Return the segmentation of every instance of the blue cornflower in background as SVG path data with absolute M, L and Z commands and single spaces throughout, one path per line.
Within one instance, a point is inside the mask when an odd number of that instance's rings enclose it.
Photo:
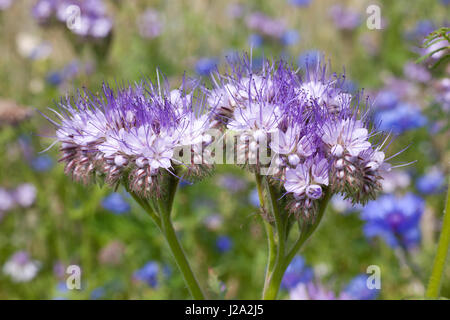
M 422 198 L 409 192 L 402 197 L 397 197 L 391 194 L 380 196 L 377 200 L 371 201 L 364 207 L 360 217 L 367 223 L 364 226 L 364 234 L 369 238 L 380 236 L 386 241 L 388 245 L 394 248 L 400 245 L 407 247 L 412 247 L 418 244 L 420 240 L 420 232 L 419 225 L 420 219 L 423 213 L 425 204 Z
M 427 123 L 427 118 L 423 115 L 419 109 L 408 103 L 399 103 L 395 108 L 378 112 L 375 116 L 375 122 L 380 123 L 379 130 L 386 131 L 392 131 L 393 133 L 400 134 L 406 131 L 419 128 L 423 126 Z
M 258 48 L 262 46 L 263 44 L 263 38 L 261 35 L 257 34 L 251 34 L 248 38 L 248 43 L 250 47 L 254 48 Z
M 294 288 L 300 283 L 307 283 L 311 281 L 313 277 L 313 272 L 312 268 L 308 267 L 303 257 L 296 255 L 287 268 L 282 280 L 281 285 L 284 288 L 289 290 Z
M 38 172 L 42 172 L 50 170 L 53 166 L 54 162 L 52 158 L 48 155 L 41 155 L 36 157 L 31 160 L 31 165 L 34 170 Z
M 134 278 L 140 281 L 147 283 L 150 287 L 154 288 L 158 286 L 158 279 L 159 267 L 157 263 L 153 261 L 149 261 L 151 262 L 146 263 L 142 268 L 137 270 L 134 274 Z
M 371 300 L 375 299 L 379 295 L 380 289 L 370 289 L 367 285 L 368 276 L 364 274 L 360 274 L 352 279 L 343 291 L 341 296 L 345 299 L 362 300 Z
M 64 81 L 64 77 L 62 73 L 58 71 L 50 71 L 46 76 L 46 82 L 54 86 L 58 86 Z
M 216 246 L 217 250 L 221 253 L 224 253 L 232 249 L 233 243 L 230 237 L 226 236 L 219 236 L 216 240 Z
M 213 58 L 203 57 L 198 60 L 195 66 L 195 70 L 197 74 L 204 76 L 209 75 L 216 67 L 218 63 L 217 59 Z
M 92 300 L 96 300 L 101 299 L 105 296 L 106 290 L 102 287 L 98 287 L 91 291 L 90 295 L 90 299 Z
M 302 7 L 306 7 L 310 5 L 312 0 L 288 0 L 288 3 L 294 6 Z
M 122 214 L 127 212 L 130 211 L 130 205 L 120 193 L 115 192 L 110 194 L 102 200 L 102 204 L 101 202 L 103 208 L 116 214 Z
M 300 37 L 299 33 L 295 30 L 291 29 L 284 32 L 281 38 L 283 45 L 288 46 L 294 45 L 298 43 L 300 38 Z
M 297 58 L 298 65 L 299 67 L 304 68 L 313 68 L 313 69 L 319 64 L 321 60 L 322 54 L 320 51 L 316 50 L 308 50 L 299 55 L 298 60 Z
M 424 194 L 432 194 L 439 193 L 445 190 L 444 185 L 445 187 L 445 175 L 439 168 L 433 168 L 422 176 L 417 179 L 416 183 L 416 187 L 418 191 Z
M 433 32 L 436 28 L 436 26 L 433 21 L 429 20 L 420 20 L 415 24 L 414 28 L 406 33 L 406 38 L 407 38 L 411 40 L 420 40 L 427 36 L 429 33 Z
M 374 102 L 376 108 L 379 109 L 391 109 L 395 107 L 398 103 L 399 99 L 398 95 L 394 92 L 390 90 L 383 90 L 378 93 L 378 94 Z
M 260 207 L 260 202 L 258 190 L 256 189 L 257 188 L 253 189 L 249 196 L 249 200 L 250 204 L 251 204 L 255 207 Z

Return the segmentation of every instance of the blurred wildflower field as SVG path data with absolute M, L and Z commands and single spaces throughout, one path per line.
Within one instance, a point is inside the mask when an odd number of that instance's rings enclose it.
M 135 83 L 144 77 L 156 81 L 157 68 L 175 85 L 180 85 L 184 73 L 211 85 L 209 74 L 244 51 L 252 54 L 253 65 L 262 64 L 262 58 L 281 58 L 299 69 L 324 56 L 334 72 L 345 73 L 347 92 L 353 93 L 362 88 L 369 97 L 371 114 L 381 130 L 392 134 L 391 155 L 408 147 L 391 161 L 394 167 L 382 180 L 382 194 L 365 205 L 356 205 L 336 195 L 331 199 L 319 228 L 290 264 L 282 280 L 279 299 L 411 299 L 424 297 L 440 233 L 450 169 L 450 65 L 448 59 L 433 67 L 449 50 L 439 51 L 417 64 L 417 58 L 429 53 L 421 46 L 429 33 L 450 23 L 450 2 L 445 0 L 398 1 L 267 0 L 233 1 L 183 0 L 178 1 L 62 0 L 0 0 L 0 299 L 188 299 L 190 295 L 167 246 L 153 222 L 125 189 L 74 182 L 64 172 L 57 146 L 51 147 L 56 128 L 40 113 L 48 115 L 62 97 L 77 95 L 77 89 L 86 87 L 95 94 L 105 81 L 112 86 Z M 181 182 L 173 209 L 174 228 L 208 297 L 215 299 L 258 299 L 263 286 L 267 249 L 254 176 L 245 170 L 231 165 L 215 165 L 214 174 L 193 183 Z M 381 7 L 381 29 L 368 29 L 366 8 L 372 4 Z M 366 287 L 368 266 L 379 266 L 381 273 L 381 288 L 373 291 Z M 81 8 L 81 28 L 70 31 L 66 9 L 71 4 Z M 66 284 L 71 264 L 81 268 L 81 289 L 70 290 Z M 446 264 L 440 296 L 450 298 L 450 267 Z

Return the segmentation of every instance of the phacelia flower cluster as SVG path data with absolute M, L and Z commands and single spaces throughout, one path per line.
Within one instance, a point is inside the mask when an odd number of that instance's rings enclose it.
M 385 161 L 384 149 L 387 138 L 376 132 L 366 112 L 360 103 L 362 93 L 352 94 L 345 90 L 343 75 L 327 75 L 326 67 L 317 64 L 303 72 L 295 70 L 283 61 L 272 62 L 264 61 L 262 67 L 255 71 L 249 58 L 244 58 L 236 62 L 230 62 L 228 73 L 213 76 L 214 88 L 209 91 L 209 104 L 214 107 L 216 122 L 238 136 L 237 153 L 237 163 L 246 165 L 253 170 L 264 170 L 263 174 L 270 175 L 275 183 L 280 183 L 286 192 L 289 206 L 293 212 L 314 213 L 317 207 L 319 199 L 323 198 L 326 192 L 342 194 L 356 203 L 363 203 L 373 198 L 381 188 L 382 173 L 391 169 Z
M 175 168 L 182 166 L 182 170 L 187 174 L 197 174 L 207 166 L 203 160 L 203 147 L 212 138 L 206 133 L 211 124 L 208 113 L 204 112 L 201 100 L 194 99 L 191 92 L 187 93 L 184 86 L 171 91 L 166 87 L 156 86 L 149 82 L 143 82 L 134 86 L 119 88 L 116 93 L 108 86 L 104 84 L 101 95 L 93 95 L 88 92 L 80 93 L 75 98 L 63 100 L 58 106 L 58 110 L 53 110 L 60 122 L 53 122 L 57 125 L 56 138 L 61 144 L 62 158 L 59 160 L 65 163 L 65 171 L 76 180 L 87 182 L 101 178 L 114 187 L 123 181 L 127 189 L 143 196 L 160 196 L 160 189 L 167 174 L 176 175 Z

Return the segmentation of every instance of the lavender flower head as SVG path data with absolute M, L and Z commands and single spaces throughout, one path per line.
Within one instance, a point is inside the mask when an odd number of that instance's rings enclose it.
M 149 39 L 153 39 L 157 37 L 162 33 L 163 27 L 163 23 L 161 20 L 159 13 L 155 10 L 151 9 L 147 9 L 138 19 L 138 24 L 139 34 L 144 38 Z
M 178 89 L 170 91 L 167 82 L 158 87 L 147 81 L 130 86 L 119 88 L 116 94 L 107 84 L 103 85 L 102 95 L 94 95 L 86 91 L 78 94 L 75 98 L 63 100 L 54 112 L 59 119 L 59 123 L 51 120 L 57 127 L 56 140 L 61 143 L 62 157 L 60 161 L 65 163 L 65 171 L 75 179 L 87 183 L 96 179 L 104 179 L 109 185 L 116 186 L 122 182 L 127 189 L 144 196 L 161 196 L 160 188 L 164 179 L 168 174 L 175 175 L 176 167 L 181 168 L 191 174 L 198 173 L 205 165 L 196 166 L 194 163 L 202 164 L 202 146 L 210 140 L 207 131 L 211 123 L 208 114 L 203 112 L 201 100 L 192 99 L 192 92 L 186 92 L 184 84 Z
M 319 199 L 323 198 L 327 190 L 333 193 L 341 193 L 355 203 L 364 203 L 375 197 L 377 192 L 381 190 L 381 174 L 391 169 L 385 161 L 384 148 L 388 138 L 377 133 L 371 124 L 366 112 L 360 104 L 361 94 L 353 95 L 344 90 L 344 76 L 333 75 L 328 76 L 325 67 L 318 64 L 314 67 L 306 67 L 303 75 L 282 61 L 272 62 L 264 60 L 262 68 L 257 71 L 253 70 L 251 59 L 245 56 L 238 61 L 230 62 L 229 71 L 225 74 L 216 74 L 211 78 L 215 86 L 209 93 L 208 103 L 215 108 L 217 123 L 238 136 L 239 141 L 237 159 L 239 164 L 245 164 L 252 170 L 259 170 L 270 162 L 270 170 L 263 174 L 274 176 L 275 182 L 280 182 L 287 194 L 290 210 L 296 213 L 314 214 Z M 379 139 L 372 141 L 375 136 Z

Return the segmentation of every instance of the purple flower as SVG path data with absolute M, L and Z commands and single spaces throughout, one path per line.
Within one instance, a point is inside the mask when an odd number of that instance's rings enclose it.
M 187 88 L 183 87 L 170 91 L 166 82 L 162 88 L 146 81 L 133 87 L 119 88 L 116 94 L 108 85 L 103 86 L 103 95 L 95 96 L 88 92 L 62 102 L 58 111 L 54 110 L 61 123 L 51 120 L 57 127 L 56 138 L 62 145 L 62 159 L 66 164 L 66 173 L 72 175 L 75 179 L 87 183 L 91 181 L 96 172 L 110 185 L 115 185 L 127 168 L 129 187 L 132 191 L 154 197 L 160 195 L 160 183 L 166 173 L 172 172 L 174 166 L 182 165 L 190 170 L 188 174 L 196 174 L 194 163 L 200 163 L 204 154 L 200 148 L 211 140 L 207 132 L 211 124 L 210 118 L 202 104 L 203 99 L 192 101 L 192 94 L 186 92 Z M 190 148 L 194 157 L 183 159 L 179 154 L 182 148 Z
M 15 202 L 22 207 L 26 208 L 31 206 L 35 201 L 37 192 L 36 188 L 33 184 L 29 183 L 25 183 L 20 185 L 19 185 L 14 192 L 14 194 Z
M 103 208 L 116 214 L 121 214 L 126 213 L 130 211 L 130 206 L 129 204 L 120 193 L 111 193 L 111 194 L 104 198 L 101 203 Z
M 157 37 L 162 33 L 163 25 L 159 14 L 156 10 L 148 9 L 139 17 L 138 22 L 139 34 L 143 37 L 149 39 L 153 39 Z
M 13 0 L 0 0 L 0 11 L 8 9 L 12 4 Z
M 314 284 L 312 281 L 307 283 L 300 283 L 295 287 L 290 290 L 290 299 L 293 300 L 336 300 L 336 297 L 333 292 L 328 290 L 319 284 Z
M 445 179 L 445 174 L 440 169 L 435 167 L 428 171 L 422 176 L 418 178 L 416 182 L 416 186 L 417 190 L 423 194 L 432 194 L 439 193 L 444 191 L 446 182 Z
M 12 209 L 15 205 L 16 204 L 15 201 L 13 194 L 7 190 L 3 188 L 0 188 L 0 212 L 6 212 Z
M 245 55 L 241 60 L 230 62 L 230 72 L 223 75 L 215 73 L 214 78 L 215 87 L 210 91 L 208 103 L 216 109 L 218 122 L 222 122 L 227 129 L 238 135 L 238 140 L 243 143 L 238 146 L 238 164 L 263 165 L 265 148 L 269 147 L 272 152 L 270 163 L 271 174 L 275 174 L 287 192 L 288 206 L 294 212 L 314 212 L 319 199 L 323 197 L 325 189 L 329 186 L 335 191 L 345 193 L 354 202 L 365 202 L 381 190 L 380 175 L 391 168 L 385 162 L 385 155 L 382 149 L 386 141 L 373 143 L 369 139 L 377 132 L 373 129 L 369 130 L 369 121 L 366 117 L 367 112 L 358 113 L 360 97 L 359 93 L 351 94 L 343 89 L 345 81 L 343 75 L 328 76 L 325 67 L 306 68 L 303 75 L 298 74 L 282 61 L 271 63 L 265 60 L 261 68 L 255 72 L 251 61 Z
M 336 27 L 342 30 L 353 30 L 357 28 L 361 23 L 361 17 L 359 13 L 351 10 L 340 5 L 334 5 L 330 10 L 330 14 Z
M 403 70 L 406 77 L 411 80 L 414 81 L 425 83 L 431 80 L 431 75 L 430 73 L 423 65 L 417 64 L 413 62 L 409 62 L 407 63 L 406 63 Z
M 53 17 L 66 25 L 67 20 L 72 18 L 75 11 L 71 11 L 72 8 L 78 8 L 80 15 L 73 27 L 69 29 L 77 35 L 85 37 L 103 38 L 109 35 L 113 26 L 112 19 L 107 16 L 106 12 L 106 8 L 102 0 L 92 0 L 88 1 L 76 0 L 38 0 L 32 9 L 32 16 L 40 23 L 49 23 Z
M 135 272 L 133 277 L 137 280 L 144 282 L 151 287 L 154 288 L 158 286 L 159 267 L 157 263 L 153 261 L 149 261 L 151 262 L 146 263 L 143 267 Z
M 307 283 L 311 281 L 313 277 L 313 271 L 311 268 L 306 266 L 306 263 L 303 257 L 296 255 L 287 268 L 282 280 L 281 285 L 284 288 L 288 290 L 294 289 L 299 283 Z
M 233 247 L 233 242 L 231 238 L 227 236 L 219 236 L 216 240 L 216 246 L 217 250 L 221 253 L 225 253 L 232 249 L 232 245 Z
M 265 36 L 271 37 L 277 39 L 281 38 L 286 29 L 285 22 L 281 20 L 277 20 L 270 17 L 260 12 L 253 12 L 246 17 L 246 23 L 248 28 L 257 32 Z
M 348 300 L 371 300 L 375 299 L 379 295 L 380 291 L 379 289 L 370 289 L 368 286 L 368 276 L 365 274 L 360 274 L 351 280 L 349 284 L 346 287 L 341 294 L 341 299 Z
M 364 233 L 369 238 L 380 236 L 386 241 L 389 246 L 394 247 L 401 245 L 407 247 L 412 247 L 418 244 L 420 237 L 418 226 L 419 222 L 424 210 L 424 200 L 413 194 L 409 193 L 402 197 L 397 197 L 391 194 L 384 195 L 374 201 L 370 201 L 364 208 L 360 216 L 366 223 L 364 227 Z

